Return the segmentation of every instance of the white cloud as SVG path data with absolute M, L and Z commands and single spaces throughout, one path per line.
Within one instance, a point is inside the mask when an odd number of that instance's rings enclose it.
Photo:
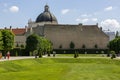
M 83 17 L 87 17 L 89 15 L 85 14 L 80 15 Z
M 85 18 L 87 19 L 83 19 L 82 21 L 83 23 L 88 22 L 89 19 Z
M 93 15 L 87 14 L 82 14 L 81 17 L 91 17 Z
M 108 11 L 110 11 L 114 8 L 111 6 L 108 7 L 103 10 Z
M 98 20 L 97 18 L 92 18 L 92 22 L 93 20 L 94 22 Z
M 79 19 L 79 18 L 75 20 L 78 22 L 80 22 L 85 23 L 89 21 L 89 19 L 87 18 L 83 19 Z
M 15 13 L 19 11 L 19 7 L 15 6 L 11 6 L 9 9 L 11 13 L 12 12 Z
M 68 13 L 70 10 L 68 9 L 63 9 L 61 12 L 63 15 Z
M 78 22 L 82 20 L 78 18 L 75 20 L 78 21 Z
M 115 19 L 108 19 L 106 20 L 105 20 L 101 22 L 101 26 L 102 26 L 104 30 L 108 30 L 108 29 L 112 31 L 116 31 L 120 29 L 120 23 Z

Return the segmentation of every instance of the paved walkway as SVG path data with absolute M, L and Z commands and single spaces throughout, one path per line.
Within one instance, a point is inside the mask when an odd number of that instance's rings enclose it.
M 26 59 L 35 58 L 35 56 L 20 56 L 16 57 L 10 57 L 9 61 L 10 60 L 15 60 Z M 81 58 L 109 58 L 107 57 L 78 57 Z M 74 58 L 72 57 L 59 57 L 55 56 L 57 57 L 48 57 L 51 58 Z M 5 60 L 4 58 L 4 56 L 1 60 L 0 58 L 0 62 L 3 61 L 8 61 L 7 57 Z M 118 59 L 120 59 L 120 57 L 115 58 Z M 45 57 L 47 58 L 47 56 L 42 56 Z
M 9 60 L 15 60 L 24 59 L 35 58 L 34 56 L 20 56 L 18 57 L 10 57 Z M 1 58 L 0 61 L 8 61 L 7 56 L 5 60 L 3 56 L 2 60 Z

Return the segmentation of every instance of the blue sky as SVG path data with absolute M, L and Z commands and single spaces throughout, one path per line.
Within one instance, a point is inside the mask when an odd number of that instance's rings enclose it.
M 0 0 L 0 28 L 2 28 L 11 26 L 15 28 L 18 27 L 25 27 L 23 26 L 27 25 L 28 21 L 30 18 L 34 21 L 35 21 L 38 15 L 44 11 L 44 7 L 47 3 L 49 5 L 51 13 L 53 13 L 56 17 L 60 25 L 61 24 L 77 24 L 82 23 L 86 25 L 89 25 L 98 23 L 100 27 L 101 26 L 102 26 L 104 30 L 108 30 L 108 29 L 112 31 L 116 31 L 116 30 L 120 31 L 120 0 L 74 0 L 76 1 L 70 0 Z

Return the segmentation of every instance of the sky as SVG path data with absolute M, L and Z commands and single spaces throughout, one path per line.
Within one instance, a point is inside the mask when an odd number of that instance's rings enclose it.
M 0 28 L 8 27 L 8 29 L 10 25 L 11 26 L 14 28 L 24 28 L 27 24 L 28 26 L 28 20 L 30 19 L 33 21 L 35 21 L 38 15 L 44 11 L 44 7 L 46 4 L 49 5 L 50 9 L 50 12 L 54 14 L 55 15 L 57 19 L 59 24 L 77 24 L 81 23 L 84 25 L 94 25 L 98 23 L 99 27 L 102 27 L 104 31 L 105 30 L 116 31 L 120 31 L 120 0 L 74 0 L 76 1 L 70 0 L 0 0 Z

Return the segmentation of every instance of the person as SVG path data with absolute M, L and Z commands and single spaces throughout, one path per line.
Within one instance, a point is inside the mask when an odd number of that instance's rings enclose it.
M 0 60 L 2 57 L 2 53 L 0 51 Z
M 10 57 L 10 52 L 8 50 L 7 55 L 8 60 Z
M 35 58 L 37 58 L 37 53 L 35 53 Z

